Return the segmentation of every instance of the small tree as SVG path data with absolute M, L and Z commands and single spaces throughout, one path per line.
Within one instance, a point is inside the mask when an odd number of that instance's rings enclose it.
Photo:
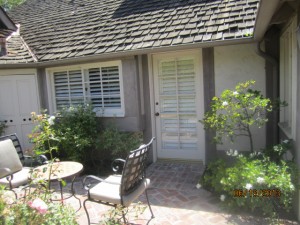
M 26 0 L 0 0 L 0 6 L 4 8 L 6 10 L 10 10 L 14 7 L 23 3 Z
M 205 113 L 204 118 L 200 122 L 204 124 L 204 129 L 212 129 L 217 132 L 214 140 L 218 143 L 222 144 L 222 138 L 227 137 L 233 142 L 236 137 L 241 136 L 245 136 L 249 138 L 250 146 L 250 152 L 254 151 L 252 134 L 250 127 L 262 127 L 268 120 L 266 116 L 267 112 L 272 111 L 272 107 L 271 102 L 268 98 L 264 98 L 259 91 L 250 88 L 255 84 L 255 81 L 251 80 L 236 85 L 235 90 L 224 90 L 219 97 L 213 97 L 211 105 L 211 110 Z

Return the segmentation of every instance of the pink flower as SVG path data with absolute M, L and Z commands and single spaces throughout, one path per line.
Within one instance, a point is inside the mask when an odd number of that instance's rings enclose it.
M 29 207 L 33 208 L 31 209 L 36 209 L 40 214 L 44 214 L 47 213 L 48 207 L 46 203 L 42 200 L 39 198 L 35 199 L 33 202 L 31 201 L 28 202 Z

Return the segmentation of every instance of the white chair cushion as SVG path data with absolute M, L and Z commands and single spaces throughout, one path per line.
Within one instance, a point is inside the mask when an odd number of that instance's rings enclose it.
M 10 139 L 6 140 L 0 141 L 0 167 L 3 168 L 9 168 L 11 172 L 12 173 L 5 172 L 5 170 L 1 170 L 0 178 L 1 178 L 8 175 L 9 174 L 14 173 L 18 171 L 22 170 L 23 167 L 15 148 L 12 141 Z
M 24 168 L 20 171 L 13 174 L 13 178 L 11 182 L 12 184 L 12 188 L 18 187 L 22 185 L 24 185 L 29 182 L 30 168 L 28 167 L 22 167 Z M 9 186 L 9 183 L 5 177 L 1 179 L 0 180 L 0 184 L 7 186 Z
M 121 175 L 112 175 L 105 179 L 105 181 L 110 182 L 116 183 L 117 184 L 105 183 L 107 182 L 102 182 L 96 185 L 92 188 L 90 190 L 90 198 L 96 200 L 98 200 L 115 204 L 121 204 L 120 187 L 121 179 Z M 150 179 L 144 179 L 143 181 L 135 191 L 127 195 L 123 196 L 123 206 L 128 206 L 136 199 L 141 195 L 150 184 Z

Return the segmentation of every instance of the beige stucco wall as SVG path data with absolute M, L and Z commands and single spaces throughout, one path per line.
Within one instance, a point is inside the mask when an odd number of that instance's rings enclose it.
M 294 146 L 293 151 L 296 157 L 296 161 L 298 166 L 298 169 L 300 169 L 300 112 L 300 82 L 297 82 L 297 96 L 296 100 L 297 104 L 296 121 L 296 130 L 294 143 L 293 148 Z M 295 202 L 295 207 L 294 211 L 296 212 L 298 219 L 299 222 L 300 220 L 300 189 L 298 189 L 298 193 L 295 195 L 298 196 L 294 199 L 298 199 Z M 297 80 L 300 81 L 300 60 L 299 62 L 300 56 L 300 47 L 298 43 L 297 54 L 297 59 L 298 57 L 297 64 Z M 300 23 L 299 21 L 297 25 L 299 25 Z M 298 14 L 299 19 L 300 21 L 300 17 Z
M 256 81 L 255 88 L 256 89 L 261 91 L 264 96 L 265 94 L 265 86 L 266 86 L 264 61 L 261 57 L 256 54 L 255 49 L 255 44 L 243 44 L 245 45 L 224 46 L 220 47 L 216 47 L 214 52 L 215 56 L 215 86 L 216 96 L 219 96 L 224 89 L 233 89 L 238 82 L 243 82 L 252 79 Z M 249 143 L 248 138 L 243 137 L 239 137 L 234 144 L 227 142 L 222 145 L 217 145 L 217 150 L 223 150 L 236 149 L 240 151 L 249 150 Z M 265 147 L 265 128 L 257 129 L 257 128 L 252 130 L 254 142 L 254 148 L 258 150 Z
M 140 102 L 141 101 L 140 97 L 140 93 L 138 75 L 138 71 L 137 62 L 134 57 L 130 57 L 122 59 L 122 67 L 123 83 L 124 97 L 125 113 L 125 117 L 108 118 L 104 118 L 104 123 L 111 123 L 111 122 L 115 123 L 120 130 L 127 131 L 140 131 L 143 129 L 143 125 L 141 117 L 142 117 L 141 113 Z

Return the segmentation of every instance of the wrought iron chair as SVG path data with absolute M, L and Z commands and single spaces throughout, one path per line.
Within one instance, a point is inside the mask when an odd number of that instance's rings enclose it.
M 150 179 L 146 178 L 146 171 L 147 157 L 149 149 L 152 143 L 155 138 L 152 138 L 150 142 L 146 145 L 142 145 L 137 149 L 130 152 L 125 160 L 121 159 L 117 159 L 113 162 L 112 166 L 114 172 L 118 172 L 121 167 L 122 171 L 121 175 L 117 174 L 112 175 L 105 179 L 90 175 L 85 177 L 83 181 L 84 186 L 88 191 L 87 199 L 83 203 L 86 214 L 88 220 L 88 224 L 90 224 L 90 220 L 86 204 L 87 201 L 97 202 L 103 204 L 116 207 L 120 204 L 123 208 L 127 207 L 135 200 L 144 192 L 146 196 L 147 201 L 151 214 L 151 219 L 154 218 L 154 215 L 149 202 L 147 191 L 147 189 L 150 184 Z M 97 184 L 91 188 L 91 183 L 92 179 L 99 181 L 101 182 Z M 125 224 L 126 220 L 124 210 L 122 210 L 122 216 Z M 123 164 L 120 168 L 120 161 L 122 165 Z M 87 181 L 91 181 L 88 183 Z
M 27 167 L 24 165 L 29 165 L 31 166 L 40 164 L 40 165 L 47 162 L 47 158 L 44 156 L 39 157 L 35 160 L 29 157 L 24 155 L 18 138 L 16 134 L 9 135 L 0 137 L 0 184 L 6 186 L 9 190 L 13 191 L 17 198 L 17 194 L 12 190 L 15 188 L 27 184 L 29 181 L 29 174 L 31 167 Z
M 13 143 L 16 151 L 23 166 L 28 167 L 33 167 L 41 165 L 47 163 L 48 160 L 46 156 L 44 155 L 40 155 L 35 157 L 27 155 L 24 154 L 23 150 L 17 135 L 18 134 L 15 133 L 11 134 L 3 136 L 0 137 L 0 141 L 9 139 L 12 140 Z

